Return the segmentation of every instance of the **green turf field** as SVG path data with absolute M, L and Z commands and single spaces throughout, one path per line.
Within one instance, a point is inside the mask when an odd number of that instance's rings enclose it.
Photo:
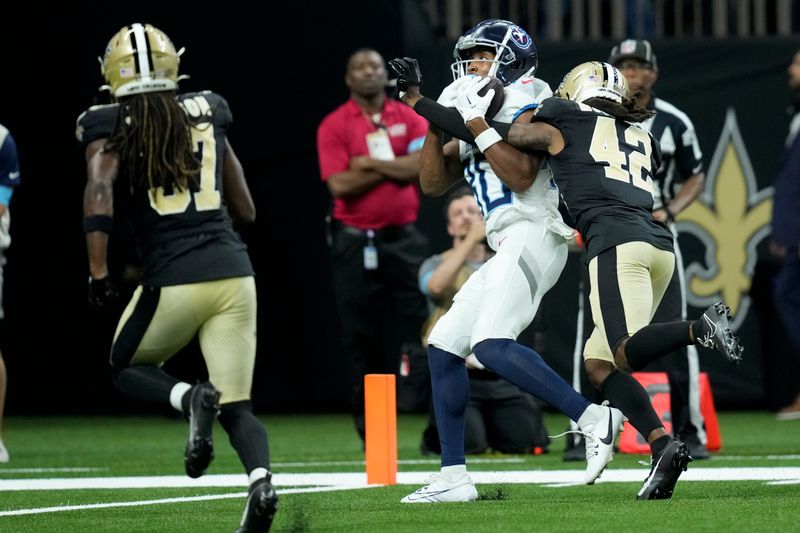
M 549 454 L 520 456 L 481 455 L 467 457 L 470 471 L 488 480 L 478 485 L 481 500 L 470 504 L 416 505 L 399 504 L 399 499 L 419 486 L 425 474 L 438 470 L 438 458 L 422 456 L 417 448 L 426 417 L 401 414 L 398 423 L 399 481 L 412 484 L 366 488 L 362 452 L 348 415 L 262 416 L 269 430 L 275 479 L 282 503 L 272 531 L 412 532 L 523 531 L 800 531 L 800 421 L 777 422 L 771 413 L 751 412 L 741 413 L 719 412 L 723 448 L 708 461 L 694 462 L 678 484 L 673 500 L 640 502 L 633 499 L 649 469 L 638 464 L 645 456 L 617 454 L 598 485 L 586 486 L 570 483 L 583 471 L 583 463 L 563 463 L 564 437 L 553 440 Z M 216 459 L 205 477 L 191 481 L 183 472 L 182 455 L 187 426 L 182 421 L 157 417 L 80 418 L 76 417 L 31 418 L 9 417 L 3 426 L 12 461 L 0 467 L 0 531 L 75 532 L 229 532 L 235 529 L 241 514 L 246 488 L 240 464 L 219 425 L 215 429 Z M 562 415 L 546 414 L 546 423 L 551 435 L 565 430 L 568 421 Z M 516 482 L 521 475 L 531 482 Z

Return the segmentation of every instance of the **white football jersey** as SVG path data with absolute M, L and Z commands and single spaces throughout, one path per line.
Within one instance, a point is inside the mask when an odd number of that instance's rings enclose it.
M 460 140 L 460 158 L 466 179 L 472 188 L 484 216 L 488 243 L 495 249 L 492 234 L 520 219 L 546 221 L 553 231 L 567 238 L 573 234 L 573 230 L 564 224 L 558 211 L 559 193 L 547 164 L 543 165 L 536 179 L 529 189 L 522 193 L 515 193 L 498 178 L 489 163 L 477 147 Z M 553 94 L 548 83 L 532 77 L 524 77 L 504 88 L 505 97 L 503 105 L 493 119 L 499 122 L 512 123 L 521 112 L 536 108 L 540 102 Z

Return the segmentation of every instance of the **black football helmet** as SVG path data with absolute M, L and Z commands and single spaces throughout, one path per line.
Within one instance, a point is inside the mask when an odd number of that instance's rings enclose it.
M 485 47 L 495 51 L 495 56 L 489 75 L 497 77 L 506 87 L 521 77 L 527 75 L 533 75 L 538 65 L 538 53 L 532 38 L 525 30 L 510 21 L 499 19 L 487 19 L 479 23 L 464 34 L 457 42 L 454 49 L 454 57 L 456 61 L 451 65 L 454 80 L 466 74 L 467 65 L 470 61 L 467 55 L 474 47 Z

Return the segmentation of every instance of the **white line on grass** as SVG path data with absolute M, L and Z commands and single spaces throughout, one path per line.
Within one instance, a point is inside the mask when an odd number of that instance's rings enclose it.
M 111 488 L 205 487 L 247 486 L 247 478 L 243 475 L 209 475 L 194 480 L 185 476 L 126 477 L 51 479 L 0 480 L 0 490 L 38 490 Z M 366 484 L 366 475 L 362 473 L 286 473 L 274 475 L 273 480 L 277 486 L 294 487 L 277 490 L 279 494 L 305 493 L 360 489 L 381 486 Z M 681 481 L 715 481 L 758 480 L 773 484 L 800 484 L 800 467 L 763 468 L 693 468 L 681 476 Z M 525 483 L 542 484 L 552 487 L 562 487 L 582 484 L 583 471 L 577 470 L 524 471 L 486 472 L 472 471 L 471 475 L 476 483 Z M 122 502 L 114 502 L 0 511 L 0 517 L 66 511 L 165 504 L 247 497 L 245 491 L 236 493 Z M 615 482 L 640 482 L 645 469 L 606 470 L 600 483 Z M 404 472 L 397 475 L 397 484 L 420 484 L 425 482 L 428 474 L 421 472 Z
M 784 455 L 720 455 L 714 454 L 713 457 L 722 460 L 796 460 L 800 459 L 800 455 L 794 455 L 790 454 Z
M 11 516 L 37 514 L 68 511 L 109 508 L 181 503 L 189 502 L 241 498 L 247 497 L 247 492 L 236 492 L 238 493 L 169 498 L 153 500 L 147 500 L 120 502 L 113 502 L 49 507 L 13 510 L 14 511 L 0 511 L 0 516 Z M 335 486 L 328 487 L 318 487 L 287 489 L 281 490 L 280 494 L 306 493 L 339 490 L 349 490 L 368 487 Z
M 62 467 L 56 467 L 52 468 L 0 468 L 0 474 L 15 473 L 37 473 L 60 472 L 100 472 L 110 470 L 106 467 L 76 467 L 72 468 Z
M 358 461 L 321 461 L 299 462 L 292 462 L 272 463 L 272 468 L 299 467 L 339 466 L 362 466 L 366 464 L 364 460 Z M 512 457 L 507 458 L 470 458 L 470 464 L 513 464 L 526 462 L 524 458 Z M 434 459 L 406 460 L 398 460 L 398 464 L 403 465 L 430 464 L 440 464 L 440 458 Z
M 63 478 L 0 480 L 0 494 L 4 491 L 156 488 L 207 487 L 246 487 L 248 482 L 245 474 L 219 474 L 193 479 L 183 476 L 142 476 L 118 477 Z M 800 467 L 718 468 L 695 468 L 690 469 L 681 476 L 681 481 L 738 481 L 742 480 L 771 481 L 800 480 Z M 477 483 L 583 484 L 584 470 L 569 470 L 483 471 L 470 471 L 470 476 Z M 365 472 L 353 473 L 274 473 L 273 482 L 277 487 L 306 487 L 313 486 L 363 488 L 368 487 Z M 641 482 L 648 472 L 647 467 L 631 469 L 607 469 L 599 482 Z M 401 472 L 397 474 L 397 484 L 423 484 L 428 477 L 427 472 Z

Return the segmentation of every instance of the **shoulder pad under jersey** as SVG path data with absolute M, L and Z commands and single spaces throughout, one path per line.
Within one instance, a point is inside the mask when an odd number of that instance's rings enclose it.
M 78 117 L 76 123 L 76 138 L 82 145 L 86 145 L 97 139 L 108 138 L 112 133 L 115 125 L 119 107 L 117 103 L 92 106 Z
M 591 111 L 592 109 L 587 106 L 583 106 L 571 101 L 556 97 L 550 97 L 541 102 L 535 113 L 534 120 L 539 120 L 556 123 L 562 118 L 571 114 L 584 111 Z
M 229 128 L 233 121 L 231 112 L 227 102 L 222 96 L 211 91 L 202 91 L 180 94 L 179 100 L 190 117 L 199 122 L 207 122 L 209 117 L 215 127 L 225 129 Z
M 543 80 L 530 76 L 520 78 L 513 83 L 509 85 L 509 88 L 528 94 L 537 102 L 539 102 L 553 95 L 553 93 L 548 83 Z

